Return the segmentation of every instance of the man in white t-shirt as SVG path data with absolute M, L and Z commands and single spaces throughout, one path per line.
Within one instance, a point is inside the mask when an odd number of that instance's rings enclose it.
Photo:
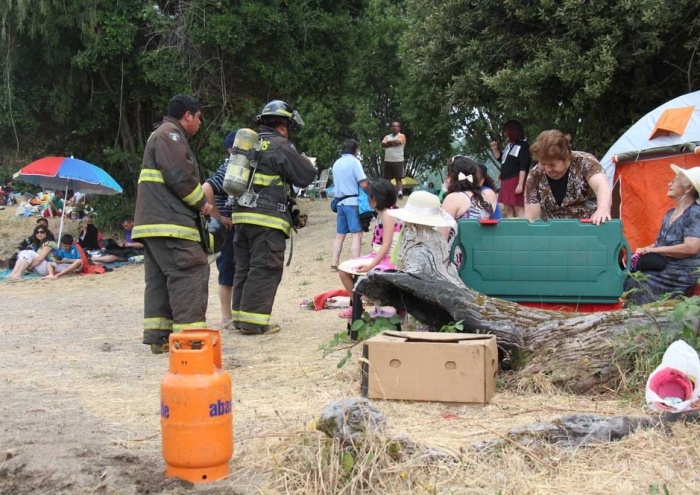
M 404 150 L 406 142 L 405 135 L 401 133 L 401 127 L 399 122 L 396 121 L 391 123 L 391 128 L 392 134 L 385 136 L 381 143 L 381 147 L 385 149 L 385 155 L 383 167 L 383 178 L 390 181 L 395 179 L 398 196 L 399 200 L 403 197 L 402 190 L 402 186 L 404 159 Z

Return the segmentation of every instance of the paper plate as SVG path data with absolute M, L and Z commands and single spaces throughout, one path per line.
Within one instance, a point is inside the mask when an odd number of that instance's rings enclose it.
M 371 258 L 356 258 L 354 259 L 347 260 L 339 264 L 338 269 L 344 272 L 357 275 L 361 274 L 365 274 L 367 272 L 357 272 L 357 269 L 359 266 L 366 265 L 371 262 Z

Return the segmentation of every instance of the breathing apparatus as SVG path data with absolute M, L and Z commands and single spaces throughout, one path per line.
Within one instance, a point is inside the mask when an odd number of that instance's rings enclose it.
M 250 129 L 246 128 L 238 130 L 235 138 L 231 154 L 227 160 L 227 168 L 224 180 L 224 190 L 228 193 L 230 197 L 236 197 L 239 205 L 250 207 L 256 207 L 257 194 L 253 192 L 253 178 L 257 165 L 260 148 L 260 140 L 257 132 Z
M 262 147 L 260 136 L 255 131 L 246 128 L 238 130 L 233 145 L 233 149 L 227 161 L 227 169 L 224 181 L 224 189 L 229 195 L 229 201 L 235 200 L 238 206 L 253 208 L 257 207 L 259 195 L 253 188 L 254 177 L 260 152 Z M 286 103 L 280 100 L 273 100 L 266 104 L 259 115 L 255 119 L 258 124 L 265 124 L 272 120 L 282 120 L 290 129 L 297 130 L 304 124 L 299 113 Z

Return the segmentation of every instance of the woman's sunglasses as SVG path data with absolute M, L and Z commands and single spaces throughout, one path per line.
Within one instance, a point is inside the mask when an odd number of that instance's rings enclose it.
M 36 234 L 46 234 L 46 231 L 44 230 L 38 230 L 37 229 Z

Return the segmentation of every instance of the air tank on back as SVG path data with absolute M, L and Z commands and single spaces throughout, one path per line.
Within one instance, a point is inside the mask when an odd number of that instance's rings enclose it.
M 250 177 L 251 167 L 250 152 L 257 147 L 259 140 L 258 134 L 251 129 L 244 128 L 237 131 L 234 142 L 232 154 L 228 159 L 228 165 L 224 180 L 224 190 L 231 196 L 237 197 L 246 192 Z

